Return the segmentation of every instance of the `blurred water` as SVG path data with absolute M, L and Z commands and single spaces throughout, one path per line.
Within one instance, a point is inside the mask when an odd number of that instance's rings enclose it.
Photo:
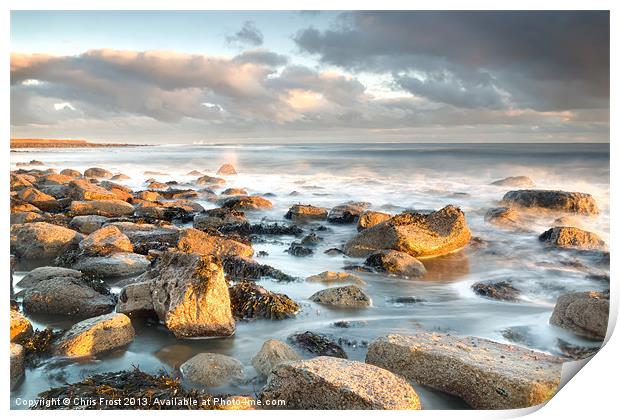
M 547 323 L 557 297 L 565 292 L 608 289 L 608 283 L 590 278 L 583 270 L 558 263 L 577 259 L 591 265 L 589 258 L 566 251 L 547 251 L 536 237 L 550 226 L 557 215 L 543 215 L 531 219 L 527 231 L 508 231 L 483 222 L 486 209 L 497 206 L 504 193 L 512 188 L 489 185 L 492 181 L 509 176 L 526 175 L 534 180 L 537 188 L 587 192 L 595 197 L 602 213 L 596 217 L 578 219 L 584 227 L 609 241 L 609 146 L 600 144 L 489 144 L 453 145 L 407 144 L 306 144 L 302 145 L 174 145 L 132 148 L 31 150 L 11 153 L 12 170 L 17 162 L 41 159 L 47 167 L 79 169 L 98 166 L 132 177 L 123 183 L 137 190 L 144 188 L 144 180 L 152 177 L 163 182 L 174 180 L 191 186 L 196 177 L 185 175 L 194 169 L 212 175 L 222 163 L 232 163 L 240 174 L 226 177 L 225 187 L 244 187 L 252 194 L 272 193 L 273 210 L 247 214 L 252 221 L 282 221 L 287 209 L 296 202 L 328 207 L 350 200 L 369 201 L 374 209 L 394 213 L 407 209 L 437 209 L 451 203 L 462 207 L 473 234 L 487 242 L 484 248 L 469 247 L 456 254 L 424 261 L 429 273 L 422 279 L 410 280 L 369 273 L 357 273 L 368 283 L 364 287 L 374 302 L 369 309 L 335 310 L 310 302 L 307 297 L 326 286 L 314 283 L 283 284 L 264 279 L 261 284 L 271 290 L 285 293 L 302 304 L 303 309 L 295 320 L 240 322 L 233 338 L 178 341 L 163 328 L 134 321 L 138 336 L 127 349 L 81 361 L 52 359 L 39 368 L 27 371 L 26 379 L 10 396 L 31 397 L 50 387 L 80 379 L 91 372 L 127 369 L 132 363 L 147 371 L 172 370 L 197 353 L 213 351 L 236 357 L 246 365 L 248 380 L 255 374 L 249 361 L 268 338 L 286 339 L 291 333 L 309 330 L 325 333 L 350 344 L 342 345 L 352 359 L 364 360 L 367 342 L 389 332 L 409 333 L 420 330 L 446 331 L 508 342 L 502 332 L 510 328 L 523 334 L 523 346 L 558 354 L 558 338 L 578 345 L 593 345 Z M 361 260 L 324 254 L 323 250 L 341 246 L 355 234 L 355 226 L 329 225 L 329 230 L 317 232 L 323 239 L 311 257 L 297 258 L 284 252 L 294 237 L 277 237 L 254 245 L 255 251 L 267 251 L 269 256 L 256 258 L 294 276 L 305 277 L 327 270 L 341 271 L 344 265 L 359 264 Z M 521 302 L 491 301 L 473 294 L 470 285 L 483 280 L 509 280 L 524 293 Z M 463 408 L 458 399 L 418 386 L 425 408 Z M 253 393 L 261 388 L 260 380 L 212 391 Z M 72 324 L 68 320 L 34 319 L 38 326 L 66 327 Z M 342 320 L 363 321 L 348 329 L 336 328 L 332 323 Z M 412 304 L 396 304 L 394 298 L 414 296 L 423 301 Z M 163 172 L 168 175 L 144 175 L 145 171 Z M 206 208 L 215 207 L 211 202 L 200 202 Z

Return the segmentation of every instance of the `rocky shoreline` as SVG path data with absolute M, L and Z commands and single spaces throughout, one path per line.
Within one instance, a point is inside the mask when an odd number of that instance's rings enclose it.
M 351 270 L 381 273 L 404 279 L 422 279 L 437 258 L 453 256 L 472 246 L 482 250 L 486 244 L 468 226 L 466 214 L 452 203 L 433 211 L 414 210 L 393 214 L 373 210 L 368 202 L 346 202 L 328 209 L 307 203 L 293 204 L 277 223 L 250 221 L 246 213 L 259 213 L 273 208 L 269 195 L 249 195 L 243 188 L 227 188 L 226 181 L 238 173 L 232 165 L 225 164 L 212 176 L 195 171 L 196 180 L 183 184 L 149 179 L 139 192 L 121 183 L 126 176 L 95 167 L 84 171 L 22 168 L 11 171 L 11 389 L 28 380 L 25 367 L 51 357 L 82 358 L 124 349 L 137 337 L 132 321 L 147 319 L 179 340 L 190 338 L 229 337 L 237 334 L 237 324 L 261 319 L 276 323 L 297 318 L 303 305 L 283 294 L 257 284 L 264 277 L 283 284 L 307 282 L 326 286 L 306 299 L 324 307 L 363 312 L 377 297 L 365 291 L 365 282 Z M 419 384 L 463 399 L 470 407 L 485 409 L 521 408 L 543 403 L 553 396 L 559 383 L 563 357 L 474 337 L 427 331 L 395 335 L 386 327 L 385 335 L 369 342 L 365 362 L 349 360 L 346 350 L 329 336 L 303 330 L 284 341 L 269 338 L 250 362 L 265 384 L 256 395 L 224 395 L 221 401 L 243 400 L 245 404 L 212 404 L 209 408 L 233 407 L 307 409 L 424 409 L 415 387 Z M 594 197 L 585 193 L 535 189 L 528 177 L 510 177 L 492 184 L 517 188 L 497 198 L 503 207 L 488 209 L 485 220 L 498 229 L 529 230 L 526 220 L 539 214 L 555 214 L 559 223 L 538 235 L 538 244 L 548 249 L 591 255 L 604 263 L 610 259 L 606 243 L 594 233 L 570 225 L 570 216 L 595 217 L 600 212 Z M 250 380 L 242 362 L 220 353 L 200 353 L 179 366 L 179 377 L 133 372 L 141 380 L 120 386 L 132 372 L 111 372 L 42 393 L 41 398 L 61 397 L 68 393 L 114 400 L 120 396 L 143 398 L 150 388 L 164 397 L 176 394 L 199 400 L 213 395 L 182 387 L 179 378 L 207 390 L 229 383 Z M 253 245 L 266 237 L 294 236 L 286 252 L 300 260 L 316 252 L 316 244 L 336 225 L 356 225 L 357 231 L 341 248 L 328 251 L 360 259 L 360 264 L 342 272 L 320 271 L 304 280 L 257 261 Z M 567 332 L 600 342 L 606 335 L 609 306 L 609 291 L 581 291 L 560 296 L 548 323 Z M 474 284 L 471 291 L 485 298 L 520 303 L 520 289 L 507 280 Z M 34 330 L 28 317 L 53 315 L 69 318 L 74 324 L 66 331 Z M 15 286 L 21 290 L 14 292 L 13 267 L 29 272 Z M 286 406 L 269 406 L 266 401 L 285 400 Z M 144 408 L 158 408 L 149 395 Z M 198 201 L 210 202 L 217 207 L 206 210 Z M 415 297 L 403 297 L 401 303 L 417 303 Z M 195 404 L 180 404 L 173 408 L 196 408 Z M 117 294 L 111 288 L 112 283 L 121 289 Z M 107 408 L 100 404 L 89 408 Z
M 46 139 L 10 139 L 10 148 L 21 151 L 21 149 L 46 148 L 101 148 L 124 147 L 133 147 L 148 146 L 145 144 L 115 143 L 96 143 L 83 140 Z M 31 162 L 29 164 L 34 165 L 38 165 L 37 161 Z

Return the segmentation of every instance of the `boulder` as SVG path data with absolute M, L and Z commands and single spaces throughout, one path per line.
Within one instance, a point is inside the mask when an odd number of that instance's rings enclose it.
M 10 191 L 16 191 L 24 188 L 33 187 L 34 182 L 36 182 L 36 178 L 18 174 L 10 173 Z
M 70 181 L 68 195 L 74 200 L 79 201 L 102 200 L 114 200 L 118 198 L 114 193 L 94 183 L 87 179 L 79 179 Z
M 76 201 L 72 201 L 69 207 L 69 211 L 75 216 L 80 215 L 98 215 L 108 217 L 118 217 L 130 215 L 134 214 L 134 207 L 130 204 L 124 201 L 113 199 L 108 200 Z
M 562 367 L 562 359 L 513 345 L 502 344 L 480 338 L 470 337 L 460 337 L 447 334 L 433 333 L 419 333 L 411 336 L 389 335 L 377 339 L 369 346 L 366 362 L 397 373 L 406 379 L 462 398 L 474 409 L 512 409 L 529 407 L 546 402 L 554 395 L 559 385 Z
M 424 266 L 420 261 L 408 254 L 403 252 L 392 250 L 380 250 L 367 257 L 364 264 L 377 270 L 377 271 L 386 272 L 397 275 L 407 277 L 420 277 L 426 275 L 426 270 Z
M 11 214 L 22 212 L 31 212 L 40 213 L 41 209 L 33 205 L 15 197 L 11 196 L 10 206 L 10 210 Z
M 570 330 L 577 334 L 596 340 L 604 340 L 607 331 L 610 303 L 609 294 L 589 291 L 590 292 L 583 292 L 571 293 L 560 296 L 557 301 L 550 319 L 551 324 Z
M 521 188 L 529 188 L 534 187 L 534 183 L 529 177 L 525 176 L 512 176 L 514 177 L 509 177 L 498 180 L 491 183 L 491 185 L 502 186 L 514 187 Z
M 223 184 L 226 182 L 223 178 L 213 177 L 206 175 L 199 177 L 195 182 L 196 184 L 201 185 L 218 185 Z
M 163 197 L 156 191 L 152 191 L 146 190 L 144 191 L 140 191 L 135 194 L 135 198 L 142 200 L 151 202 L 155 202 L 160 201 Z
M 11 390 L 18 384 L 20 379 L 24 373 L 25 369 L 25 351 L 23 346 L 15 343 L 10 342 L 10 388 Z
M 39 190 L 34 188 L 24 188 L 26 189 L 19 190 L 16 196 L 20 199 L 27 203 L 31 204 L 42 210 L 49 210 L 54 207 L 54 203 L 56 200 L 56 198 L 50 195 L 46 194 Z
M 10 342 L 20 342 L 25 339 L 31 336 L 33 332 L 32 326 L 29 320 L 25 317 L 18 311 L 12 308 L 11 307 L 10 314 Z
M 233 165 L 226 163 L 227 164 L 223 164 L 219 169 L 218 168 L 217 175 L 236 175 L 237 173 Z
M 119 174 L 115 174 L 111 179 L 112 180 L 126 180 L 131 179 L 130 177 L 124 174 L 120 173 Z
M 231 307 L 233 315 L 236 319 L 264 319 L 279 320 L 294 317 L 300 309 L 299 305 L 287 296 L 283 294 L 271 292 L 251 281 L 242 281 L 229 288 Z
M 478 295 L 497 300 L 510 301 L 518 301 L 521 292 L 508 281 L 497 281 L 495 282 L 479 282 L 472 285 L 472 290 Z
M 235 333 L 235 322 L 232 315 L 230 298 L 227 285 L 222 268 L 212 257 L 192 254 L 165 252 L 157 261 L 156 267 L 144 275 L 144 280 L 152 279 L 151 290 L 154 310 L 159 318 L 176 337 L 181 338 L 190 337 L 229 336 Z
M 217 257 L 237 256 L 248 257 L 253 256 L 253 250 L 251 246 L 234 240 L 206 233 L 193 228 L 187 228 L 180 231 L 177 247 L 179 251 L 187 253 L 195 253 L 203 255 L 209 255 Z
M 84 177 L 101 178 L 110 178 L 114 175 L 111 172 L 105 169 L 96 167 L 93 167 L 88 169 L 84 171 Z
M 539 236 L 539 240 L 553 246 L 560 248 L 589 249 L 605 249 L 605 243 L 599 236 L 594 233 L 590 232 L 574 227 L 555 227 L 546 231 Z
M 348 357 L 345 351 L 338 344 L 328 337 L 322 334 L 318 334 L 310 331 L 304 331 L 306 332 L 293 334 L 288 337 L 287 340 L 309 353 L 320 356 L 325 356 L 336 357 L 346 359 Z
M 292 348 L 280 340 L 270 339 L 264 342 L 259 352 L 251 360 L 252 365 L 259 374 L 265 377 L 267 377 L 275 367 L 284 362 L 295 361 L 301 360 L 301 356 Z
M 221 202 L 221 206 L 235 210 L 243 210 L 248 211 L 255 210 L 268 209 L 272 207 L 272 202 L 262 197 L 257 195 L 251 196 L 237 196 L 231 197 L 226 199 Z
M 588 215 L 596 215 L 599 211 L 595 199 L 589 194 L 577 192 L 571 192 L 548 190 L 516 190 L 507 192 L 504 196 L 502 201 L 507 205 L 512 206 L 518 206 L 528 208 L 539 208 L 557 211 Z
M 38 184 L 55 185 L 64 185 L 68 184 L 75 179 L 75 177 L 62 174 L 51 173 L 53 174 L 48 174 L 38 178 Z
M 185 175 L 188 176 L 204 176 L 202 175 L 204 174 L 197 170 L 192 170 Z
M 562 216 L 555 219 L 552 224 L 552 227 L 568 227 L 566 226 L 572 227 L 583 228 L 583 223 L 580 216 L 568 216 Z
M 383 212 L 371 211 L 367 210 L 362 213 L 361 214 L 358 220 L 357 227 L 357 232 L 361 231 L 390 219 L 392 215 Z
M 38 222 L 46 221 L 46 218 L 39 213 L 30 211 L 24 212 L 17 212 L 10 215 L 10 225 L 18 224 Z
M 60 174 L 63 175 L 73 178 L 78 178 L 82 177 L 82 173 L 76 170 L 72 169 L 62 169 L 64 170 L 60 171 Z
M 317 220 L 326 220 L 328 213 L 327 209 L 320 207 L 316 207 L 311 205 L 297 204 L 290 207 L 290 208 L 284 217 L 291 220 L 298 222 L 303 222 Z
M 180 369 L 183 376 L 191 382 L 209 387 L 218 387 L 233 382 L 237 382 L 243 380 L 245 376 L 245 371 L 242 363 L 236 359 L 222 354 L 212 353 L 200 353 L 190 359 L 181 365 Z
M 315 275 L 313 275 L 306 278 L 306 281 L 313 282 L 317 282 L 329 284 L 346 283 L 362 285 L 367 284 L 358 276 L 350 273 L 342 272 L 337 272 L 325 271 Z
M 501 227 L 514 228 L 518 227 L 520 223 L 520 218 L 519 213 L 515 209 L 508 207 L 501 207 L 497 208 L 492 208 L 487 211 L 483 219 L 488 223 L 490 223 Z
M 155 189 L 159 190 L 160 189 L 164 189 L 168 188 L 168 185 L 164 183 L 162 183 L 154 180 L 149 182 L 148 181 L 147 187 L 150 189 Z
M 119 252 L 133 252 L 133 247 L 128 237 L 121 232 L 116 226 L 105 226 L 92 233 L 82 240 L 79 245 L 80 249 L 87 255 L 96 255 L 103 256 Z
M 248 194 L 247 190 L 240 188 L 229 188 L 221 192 L 221 195 L 248 195 Z
M 318 357 L 310 360 L 282 363 L 273 370 L 260 396 L 261 400 L 286 400 L 285 409 L 305 409 L 338 410 L 349 409 L 408 410 L 421 408 L 419 397 L 409 383 L 389 371 L 364 363 L 329 357 Z M 265 405 L 265 408 L 277 408 L 278 406 Z
M 226 225 L 237 225 L 249 222 L 248 221 L 243 212 L 227 208 L 215 208 L 196 214 L 193 220 L 193 227 L 200 230 L 207 230 L 211 228 L 217 229 Z
M 81 280 L 70 277 L 57 277 L 41 281 L 24 293 L 23 304 L 24 310 L 29 313 L 70 316 L 83 319 L 111 312 L 116 304 L 113 295 L 100 293 Z
M 461 249 L 469 242 L 471 235 L 464 214 L 459 208 L 450 205 L 428 214 L 416 213 L 402 213 L 384 222 L 362 231 L 345 244 L 344 253 L 352 257 L 366 257 L 378 250 L 389 249 L 404 252 L 414 257 L 433 257 L 443 255 Z
M 117 252 L 102 256 L 81 256 L 72 266 L 73 269 L 83 271 L 81 272 L 103 278 L 124 278 L 138 275 L 146 271 L 150 266 L 150 262 L 146 256 L 128 252 Z
M 310 248 L 305 246 L 300 242 L 295 241 L 290 244 L 289 248 L 284 252 L 286 252 L 293 256 L 299 257 L 303 257 L 308 256 L 313 254 L 315 252 Z
M 348 202 L 343 204 L 342 204 L 335 207 L 330 210 L 327 216 L 327 221 L 331 223 L 340 224 L 347 224 L 356 223 L 363 211 L 365 211 L 370 205 L 370 203 L 364 202 Z
M 133 197 L 133 193 L 132 189 L 128 187 L 121 184 L 116 183 L 109 181 L 102 181 L 99 185 L 114 194 L 115 198 L 124 201 L 130 201 Z
M 319 291 L 310 296 L 308 300 L 323 304 L 345 307 L 367 307 L 371 305 L 371 298 L 361 289 L 358 286 L 352 285 L 344 286 L 330 288 Z
M 135 252 L 143 254 L 147 254 L 149 249 L 157 249 L 164 250 L 171 247 L 175 247 L 179 240 L 180 229 L 173 225 L 157 225 L 144 223 L 122 222 L 114 222 L 106 224 L 109 226 L 116 226 L 122 233 L 128 237 L 132 244 Z
M 116 308 L 116 312 L 125 314 L 132 317 L 150 316 L 154 314 L 153 302 L 151 292 L 151 281 L 142 281 L 124 286 L 119 295 Z
M 11 225 L 10 245 L 11 251 L 16 257 L 29 260 L 45 260 L 55 258 L 66 250 L 77 246 L 84 236 L 71 229 L 45 222 L 34 222 L 32 223 Z
M 90 234 L 99 229 L 109 220 L 107 217 L 95 215 L 85 215 L 83 216 L 77 216 L 73 217 L 70 223 L 70 227 L 84 234 Z
M 62 267 L 45 266 L 43 267 L 38 267 L 32 270 L 23 277 L 17 284 L 20 288 L 29 288 L 34 286 L 44 280 L 51 279 L 57 277 L 66 277 L 78 279 L 82 278 L 82 273 L 79 271 Z
M 135 332 L 130 320 L 125 314 L 112 313 L 92 318 L 86 319 L 74 325 L 60 337 L 54 346 L 54 352 L 58 355 L 73 357 L 80 357 L 94 355 L 124 346 L 133 341 Z

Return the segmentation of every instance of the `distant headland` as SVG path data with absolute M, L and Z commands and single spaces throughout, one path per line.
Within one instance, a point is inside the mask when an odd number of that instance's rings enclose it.
M 144 144 L 110 143 L 96 143 L 85 140 L 77 139 L 79 140 L 69 139 L 53 139 L 31 138 L 10 138 L 10 145 L 11 149 L 36 148 L 91 148 L 120 147 L 127 147 L 148 146 Z

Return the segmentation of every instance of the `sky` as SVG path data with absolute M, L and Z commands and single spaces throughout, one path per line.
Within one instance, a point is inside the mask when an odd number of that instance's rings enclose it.
M 11 16 L 11 137 L 71 138 L 134 143 L 186 143 L 403 142 L 609 142 L 609 12 L 582 11 L 481 11 L 400 11 L 288 12 L 258 11 L 12 11 Z

